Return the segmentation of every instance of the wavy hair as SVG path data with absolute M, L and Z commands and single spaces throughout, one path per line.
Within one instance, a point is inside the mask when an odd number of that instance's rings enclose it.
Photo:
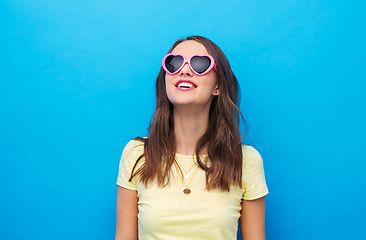
M 239 93 L 239 84 L 234 74 L 226 57 L 220 48 L 210 40 L 201 36 L 191 36 L 184 39 L 180 39 L 175 42 L 168 52 L 169 54 L 179 44 L 188 40 L 193 40 L 202 44 L 210 55 L 214 58 L 218 72 L 217 84 L 220 91 L 220 95 L 214 97 L 211 103 L 209 114 L 209 122 L 207 130 L 200 138 L 196 146 L 196 159 L 199 167 L 205 171 L 206 175 L 206 189 L 219 189 L 229 191 L 232 184 L 242 188 L 242 150 L 241 143 L 247 133 L 247 129 L 244 137 L 241 140 L 239 124 L 241 116 L 246 126 L 246 122 L 239 109 L 240 96 Z M 177 165 L 175 158 L 175 143 L 173 113 L 173 106 L 166 95 L 165 72 L 161 66 L 156 81 L 156 109 L 151 119 L 147 138 L 138 137 L 134 139 L 144 143 L 144 152 L 137 160 L 135 165 L 132 170 L 130 181 L 133 177 L 138 176 L 140 181 L 146 185 L 156 179 L 159 186 L 166 186 L 169 182 L 172 164 Z M 199 154 L 203 148 L 206 148 L 210 164 L 204 161 Z M 145 160 L 141 167 L 137 169 L 137 164 L 143 157 Z

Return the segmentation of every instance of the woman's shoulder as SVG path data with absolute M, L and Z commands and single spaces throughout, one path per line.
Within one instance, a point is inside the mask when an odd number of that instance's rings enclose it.
M 128 141 L 123 150 L 122 155 L 123 158 L 133 158 L 141 156 L 144 152 L 144 142 L 143 140 L 144 138 L 137 137 Z
M 242 144 L 243 161 L 243 165 L 261 165 L 263 164 L 263 160 L 260 153 L 258 152 L 256 148 L 255 149 L 252 145 L 246 144 Z
M 254 147 L 250 145 L 245 144 L 242 146 L 243 152 L 243 159 L 242 178 L 244 190 L 243 199 L 247 200 L 251 200 L 259 198 L 268 194 L 268 189 L 266 184 L 264 171 L 263 162 L 262 158 L 260 154 Z
M 144 145 L 144 141 L 142 140 L 147 138 L 146 137 L 142 138 L 143 137 L 135 137 L 137 138 L 130 139 L 125 146 L 125 148 L 131 149 L 134 148 L 139 147 L 143 147 Z
M 251 145 L 247 144 L 242 144 L 242 149 L 243 153 L 249 154 L 253 154 L 256 155 L 260 153 Z

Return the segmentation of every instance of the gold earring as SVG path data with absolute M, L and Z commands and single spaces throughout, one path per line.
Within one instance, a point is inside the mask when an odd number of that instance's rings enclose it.
M 216 95 L 218 92 L 217 88 L 214 92 Z

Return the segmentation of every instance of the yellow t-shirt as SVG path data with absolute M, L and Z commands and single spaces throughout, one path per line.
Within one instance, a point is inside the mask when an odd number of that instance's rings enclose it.
M 176 154 L 176 160 L 181 164 L 182 170 L 187 171 L 191 168 L 189 172 L 189 177 L 183 184 L 180 172 L 173 165 L 172 170 L 172 174 L 169 185 L 163 188 L 158 186 L 156 182 L 151 183 L 147 187 L 135 178 L 129 183 L 131 171 L 137 159 L 144 152 L 143 143 L 132 139 L 125 147 L 123 151 L 120 163 L 117 184 L 122 187 L 133 190 L 137 190 L 138 202 L 138 230 L 139 240 L 219 240 L 236 239 L 238 222 L 240 215 L 242 199 L 249 200 L 260 198 L 268 193 L 265 178 L 262 159 L 260 155 L 252 146 L 246 145 L 242 145 L 243 155 L 243 188 L 236 187 L 232 186 L 229 192 L 216 189 L 209 191 L 205 189 L 205 172 L 197 166 L 193 166 L 195 156 L 191 156 Z M 183 191 L 186 187 L 188 184 L 191 194 L 184 194 Z M 138 166 L 142 164 L 144 159 L 141 160 Z M 207 155 L 202 155 L 202 157 L 207 157 Z

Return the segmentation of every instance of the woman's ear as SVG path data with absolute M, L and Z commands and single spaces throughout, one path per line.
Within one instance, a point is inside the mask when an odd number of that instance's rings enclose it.
M 218 86 L 217 84 L 213 92 L 214 97 L 215 96 L 218 96 L 220 93 Z

